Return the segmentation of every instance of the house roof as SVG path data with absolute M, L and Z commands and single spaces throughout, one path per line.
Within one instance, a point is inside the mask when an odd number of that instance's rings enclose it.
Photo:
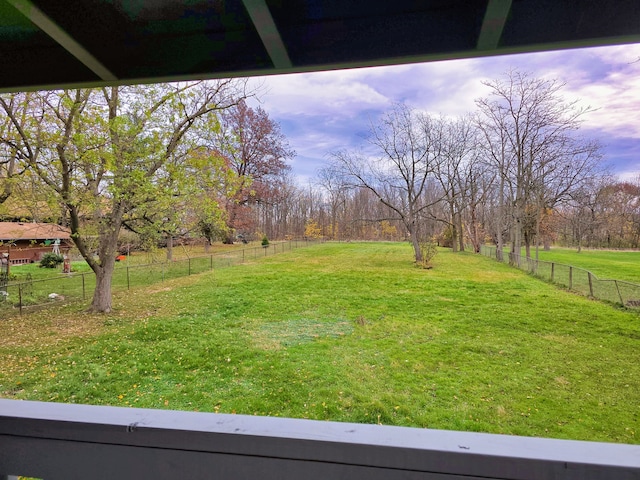
M 640 42 L 640 11 L 637 0 L 210 0 L 159 0 L 134 2 L 95 0 L 0 0 L 0 91 L 151 82 L 208 78 L 222 78 L 405 63 L 602 45 Z
M 0 241 L 19 240 L 27 240 L 70 239 L 70 229 L 55 224 L 39 223 L 0 222 Z

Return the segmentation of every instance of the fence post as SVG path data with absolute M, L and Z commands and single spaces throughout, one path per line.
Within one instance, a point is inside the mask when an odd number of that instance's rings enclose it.
M 189 256 L 188 261 L 188 274 L 190 277 L 191 273 L 191 259 Z
M 621 294 L 617 280 L 614 280 L 615 285 L 619 296 L 621 305 L 624 306 L 624 303 L 623 298 Z
M 554 282 L 555 267 L 555 263 L 553 261 L 551 264 L 551 278 L 550 276 L 551 282 Z
M 213 270 L 213 255 L 210 255 L 210 270 Z
M 573 267 L 571 266 L 569 266 L 569 287 L 570 291 L 572 289 L 573 277 Z
M 80 276 L 82 276 L 82 286 L 83 296 L 83 300 L 86 300 L 86 294 L 85 279 L 85 275 L 84 273 Z
M 18 285 L 19 297 L 19 314 L 22 315 L 22 306 L 23 308 L 22 301 L 22 284 L 20 284 Z
M 127 285 L 127 289 L 130 290 L 130 277 L 129 266 L 126 267 Z
M 245 261 L 245 249 L 242 249 L 242 263 L 246 262 Z
M 593 291 L 592 276 L 591 272 L 588 271 L 588 277 L 590 296 L 594 298 Z

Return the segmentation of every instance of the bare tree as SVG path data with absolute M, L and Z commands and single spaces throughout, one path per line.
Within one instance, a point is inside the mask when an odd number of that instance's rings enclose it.
M 413 245 L 416 263 L 423 261 L 420 249 L 421 233 L 421 219 L 425 211 L 432 205 L 424 201 L 428 180 L 433 174 L 441 156 L 441 143 L 438 139 L 440 124 L 428 115 L 416 113 L 404 105 L 398 105 L 381 118 L 379 123 L 371 125 L 368 141 L 373 151 L 371 157 L 363 154 L 343 151 L 333 153 L 334 169 L 353 186 L 367 189 L 392 211 L 406 229 Z
M 338 218 L 344 215 L 347 198 L 348 185 L 346 180 L 337 170 L 327 166 L 318 170 L 317 175 L 317 183 L 326 192 L 326 202 L 330 209 L 329 213 L 331 218 L 330 225 L 330 238 L 335 239 L 343 232 L 344 228 L 338 225 Z
M 586 145 L 573 138 L 573 134 L 579 127 L 581 117 L 590 109 L 578 106 L 577 101 L 567 102 L 560 95 L 563 84 L 555 80 L 536 79 L 524 73 L 510 71 L 502 79 L 484 83 L 491 88 L 490 96 L 475 101 L 480 111 L 479 124 L 485 140 L 488 157 L 493 163 L 500 180 L 501 209 L 508 205 L 513 222 L 511 251 L 518 259 L 525 227 L 526 217 L 533 207 L 537 216 L 542 198 L 559 199 L 589 174 L 598 156 L 598 148 L 594 145 Z M 547 184 L 560 179 L 564 170 L 576 159 L 581 167 L 565 171 L 571 181 L 552 187 L 555 193 L 551 194 Z
M 447 207 L 447 216 L 439 219 L 447 224 L 450 230 L 453 251 L 464 251 L 463 213 L 472 195 L 474 196 L 473 200 L 477 201 L 478 189 L 474 179 L 476 160 L 478 153 L 477 145 L 478 141 L 477 131 L 470 117 L 459 117 L 455 120 L 437 119 L 442 125 L 439 129 L 441 133 L 434 141 L 441 141 L 441 162 L 436 162 L 435 175 L 443 191 L 443 199 Z

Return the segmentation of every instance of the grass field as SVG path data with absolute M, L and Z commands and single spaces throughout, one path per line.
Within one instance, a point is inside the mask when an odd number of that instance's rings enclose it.
M 539 255 L 539 259 L 544 261 L 561 263 L 578 267 L 588 270 L 595 274 L 599 279 L 612 279 L 623 280 L 634 283 L 640 284 L 640 251 L 585 250 L 578 253 L 576 249 L 570 249 L 553 247 L 551 251 L 544 251 L 540 248 Z
M 259 246 L 261 242 L 252 242 L 248 244 L 240 244 L 227 245 L 220 243 L 215 243 L 205 250 L 204 246 L 184 246 L 178 245 L 173 248 L 172 259 L 176 261 L 205 256 L 214 255 L 246 249 L 252 249 Z M 39 267 L 39 263 L 17 265 L 11 266 L 12 283 L 24 282 L 28 278 L 32 280 L 39 280 L 58 277 L 62 278 L 62 264 L 53 269 Z M 125 261 L 117 262 L 116 269 L 122 269 L 128 266 L 135 266 L 160 263 L 166 262 L 167 254 L 165 249 L 157 249 L 147 252 L 132 252 Z M 77 260 L 72 262 L 72 272 L 77 273 L 92 272 L 85 260 Z M 75 253 L 73 257 L 79 257 L 79 253 Z
M 279 416 L 576 439 L 639 443 L 640 369 L 637 350 L 640 337 L 640 317 L 563 291 L 486 257 L 441 251 L 430 271 L 414 267 L 409 244 L 355 243 L 320 245 L 123 293 L 114 298 L 115 312 L 107 316 L 89 315 L 73 305 L 0 321 L 0 395 L 7 398 Z

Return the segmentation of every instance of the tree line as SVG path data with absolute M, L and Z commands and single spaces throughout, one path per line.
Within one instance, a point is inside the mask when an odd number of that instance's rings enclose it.
M 363 239 L 411 241 L 416 261 L 422 260 L 421 246 L 426 242 L 463 250 L 492 242 L 500 253 L 525 248 L 526 256 L 555 242 L 578 247 L 640 248 L 640 182 L 619 182 L 604 171 L 600 145 L 579 135 L 580 123 L 589 110 L 563 98 L 561 82 L 536 78 L 516 70 L 486 84 L 490 94 L 476 101 L 476 110 L 457 118 L 431 114 L 400 103 L 372 122 L 365 142 L 357 149 L 335 151 L 310 185 L 296 185 L 287 162 L 295 156 L 279 126 L 263 109 L 248 107 L 247 100 L 260 92 L 248 91 L 245 79 L 7 94 L 0 95 L 0 212 L 4 220 L 52 221 L 70 226 L 75 245 L 96 274 L 97 285 L 92 304 L 93 311 L 111 310 L 111 277 L 118 248 L 133 240 L 141 247 L 163 241 L 170 248 L 174 239 L 195 238 L 228 243 L 263 235 L 273 239 L 308 236 L 340 240 Z
M 320 169 L 312 185 L 305 189 L 285 184 L 271 204 L 264 204 L 257 210 L 263 230 L 278 236 L 285 234 L 320 236 L 333 239 L 403 239 L 412 242 L 417 262 L 421 259 L 420 243 L 427 241 L 462 251 L 469 245 L 476 251 L 486 242 L 496 245 L 500 256 L 504 250 L 519 252 L 522 246 L 528 256 L 555 243 L 582 248 L 640 248 L 640 177 L 631 183 L 617 180 L 605 170 L 601 145 L 580 135 L 581 120 L 591 109 L 564 99 L 561 91 L 564 85 L 556 80 L 541 79 L 513 70 L 499 79 L 486 82 L 490 94 L 476 101 L 477 110 L 457 118 L 438 116 L 399 104 L 371 123 L 366 142 L 359 149 L 332 151 L 330 164 Z

